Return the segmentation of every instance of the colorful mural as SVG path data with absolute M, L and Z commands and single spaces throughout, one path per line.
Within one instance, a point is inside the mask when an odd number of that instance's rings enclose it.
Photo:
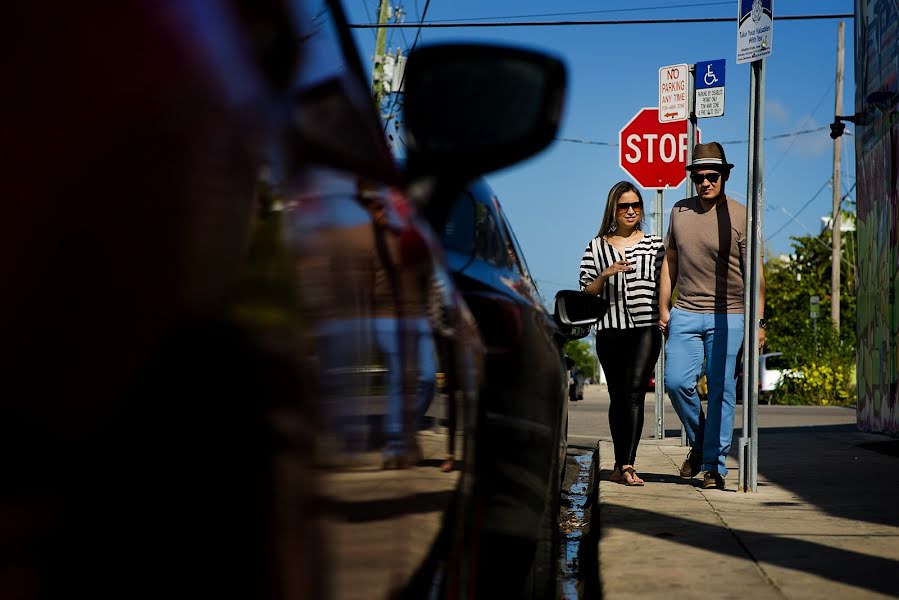
M 858 120 L 856 127 L 858 272 L 857 325 L 858 340 L 857 369 L 858 396 L 857 413 L 859 429 L 899 435 L 899 349 L 899 303 L 895 298 L 899 280 L 899 157 L 899 11 L 899 4 L 893 0 L 856 0 L 855 37 L 855 65 L 856 81 L 855 110 Z

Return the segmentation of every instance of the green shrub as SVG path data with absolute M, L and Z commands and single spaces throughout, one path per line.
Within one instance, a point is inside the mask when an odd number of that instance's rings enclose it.
M 786 374 L 774 394 L 775 403 L 783 404 L 849 405 L 855 400 L 854 385 L 854 367 L 848 368 L 841 364 L 831 365 L 813 363 L 800 366 L 791 373 Z

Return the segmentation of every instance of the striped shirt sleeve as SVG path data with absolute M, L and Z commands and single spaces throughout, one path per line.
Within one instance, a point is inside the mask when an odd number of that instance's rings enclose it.
M 579 279 L 581 292 L 600 275 L 593 257 L 593 245 L 595 240 L 591 240 L 587 245 L 582 257 L 580 265 L 580 272 Z

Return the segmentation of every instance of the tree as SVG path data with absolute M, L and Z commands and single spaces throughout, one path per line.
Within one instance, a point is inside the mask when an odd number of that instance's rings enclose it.
M 596 379 L 595 366 L 596 362 L 590 345 L 580 340 L 574 340 L 569 342 L 565 346 L 565 354 L 575 361 L 576 368 L 584 377 L 588 377 L 594 380 Z
M 854 380 L 856 334 L 855 329 L 856 298 L 855 281 L 855 232 L 844 232 L 844 242 L 842 246 L 840 307 L 841 325 L 838 333 L 830 321 L 831 233 L 826 229 L 819 234 L 792 238 L 793 255 L 783 258 L 768 258 L 765 267 L 766 289 L 766 350 L 783 352 L 790 365 L 801 377 L 787 378 L 775 395 L 775 401 L 795 403 L 843 403 L 852 397 L 850 390 Z M 810 317 L 810 299 L 813 295 L 820 298 L 817 320 Z M 853 221 L 853 214 L 843 217 Z

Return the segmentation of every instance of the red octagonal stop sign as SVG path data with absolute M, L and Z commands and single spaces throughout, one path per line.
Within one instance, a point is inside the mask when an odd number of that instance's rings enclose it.
M 660 189 L 677 187 L 686 179 L 687 131 L 687 121 L 659 123 L 657 108 L 642 108 L 621 130 L 619 136 L 619 164 L 643 189 Z M 700 141 L 700 130 L 696 127 L 696 141 Z

